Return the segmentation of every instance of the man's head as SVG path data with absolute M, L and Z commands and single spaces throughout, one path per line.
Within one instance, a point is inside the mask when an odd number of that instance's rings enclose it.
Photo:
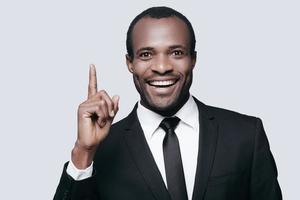
M 128 53 L 126 56 L 128 69 L 133 75 L 135 85 L 141 97 L 141 103 L 145 106 L 154 111 L 164 115 L 171 115 L 179 110 L 189 97 L 189 91 L 192 81 L 192 71 L 196 62 L 195 41 L 194 31 L 190 23 L 185 16 L 170 8 L 164 7 L 153 7 L 144 11 L 135 18 L 130 25 L 128 30 L 126 43 Z

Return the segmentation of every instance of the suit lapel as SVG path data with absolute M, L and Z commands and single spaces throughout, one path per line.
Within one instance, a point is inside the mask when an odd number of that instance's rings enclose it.
M 139 123 L 136 112 L 137 104 L 127 119 L 124 137 L 130 152 L 139 170 L 152 193 L 157 200 L 171 200 L 170 196 L 164 183 L 158 168 L 153 157 L 150 149 L 147 143 L 142 129 Z M 213 164 L 218 135 L 218 125 L 215 118 L 209 111 L 206 105 L 194 98 L 199 110 L 199 121 L 200 125 L 199 136 L 199 143 L 196 174 L 192 199 L 194 200 L 203 199 L 205 194 L 206 188 Z
M 157 200 L 165 199 L 163 200 L 171 200 L 169 194 L 161 176 L 160 172 L 156 164 L 146 140 L 142 129 L 139 123 L 136 112 L 137 104 L 134 109 L 128 117 L 128 121 L 127 125 L 128 125 L 125 129 L 126 134 L 124 134 L 125 140 L 133 158 L 139 170 L 148 186 Z
M 208 181 L 213 164 L 218 134 L 218 126 L 215 119 L 207 109 L 207 106 L 202 103 L 195 98 L 194 98 L 198 106 L 199 112 L 199 121 L 200 125 L 199 138 L 199 143 L 197 165 L 195 180 L 193 192 L 193 200 L 203 199 L 204 197 Z

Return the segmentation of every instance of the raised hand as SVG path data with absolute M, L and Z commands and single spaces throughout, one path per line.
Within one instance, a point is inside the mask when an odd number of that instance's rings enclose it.
M 113 96 L 112 98 L 103 90 L 98 91 L 97 84 L 96 69 L 94 65 L 90 65 L 89 76 L 88 99 L 79 105 L 78 110 L 78 133 L 77 140 L 73 149 L 72 154 L 72 161 L 77 168 L 82 169 L 88 167 L 91 163 L 97 147 L 102 140 L 106 137 L 108 133 L 112 123 L 115 116 L 118 111 L 118 106 L 119 96 Z

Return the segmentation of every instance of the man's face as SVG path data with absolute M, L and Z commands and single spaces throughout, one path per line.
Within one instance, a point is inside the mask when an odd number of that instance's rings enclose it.
M 132 32 L 132 37 L 133 57 L 131 60 L 127 55 L 127 63 L 129 71 L 133 74 L 134 83 L 141 97 L 141 103 L 146 107 L 154 111 L 164 114 L 175 112 L 182 106 L 189 96 L 189 89 L 192 82 L 192 71 L 196 61 L 195 56 L 190 55 L 190 43 L 188 27 L 182 20 L 176 17 L 171 17 L 158 19 L 146 17 L 137 22 Z

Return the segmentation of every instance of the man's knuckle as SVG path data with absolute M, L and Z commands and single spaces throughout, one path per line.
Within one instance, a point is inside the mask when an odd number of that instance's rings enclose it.
M 101 95 L 105 94 L 106 92 L 106 91 L 102 89 L 102 91 L 101 89 L 98 93 Z
M 84 103 L 81 103 L 80 105 L 79 103 L 78 110 L 84 109 L 82 108 L 86 105 Z
M 107 105 L 110 107 L 114 106 L 113 105 L 111 101 L 107 101 Z
M 96 87 L 92 85 L 89 85 L 88 90 L 90 93 L 94 92 L 96 89 Z

